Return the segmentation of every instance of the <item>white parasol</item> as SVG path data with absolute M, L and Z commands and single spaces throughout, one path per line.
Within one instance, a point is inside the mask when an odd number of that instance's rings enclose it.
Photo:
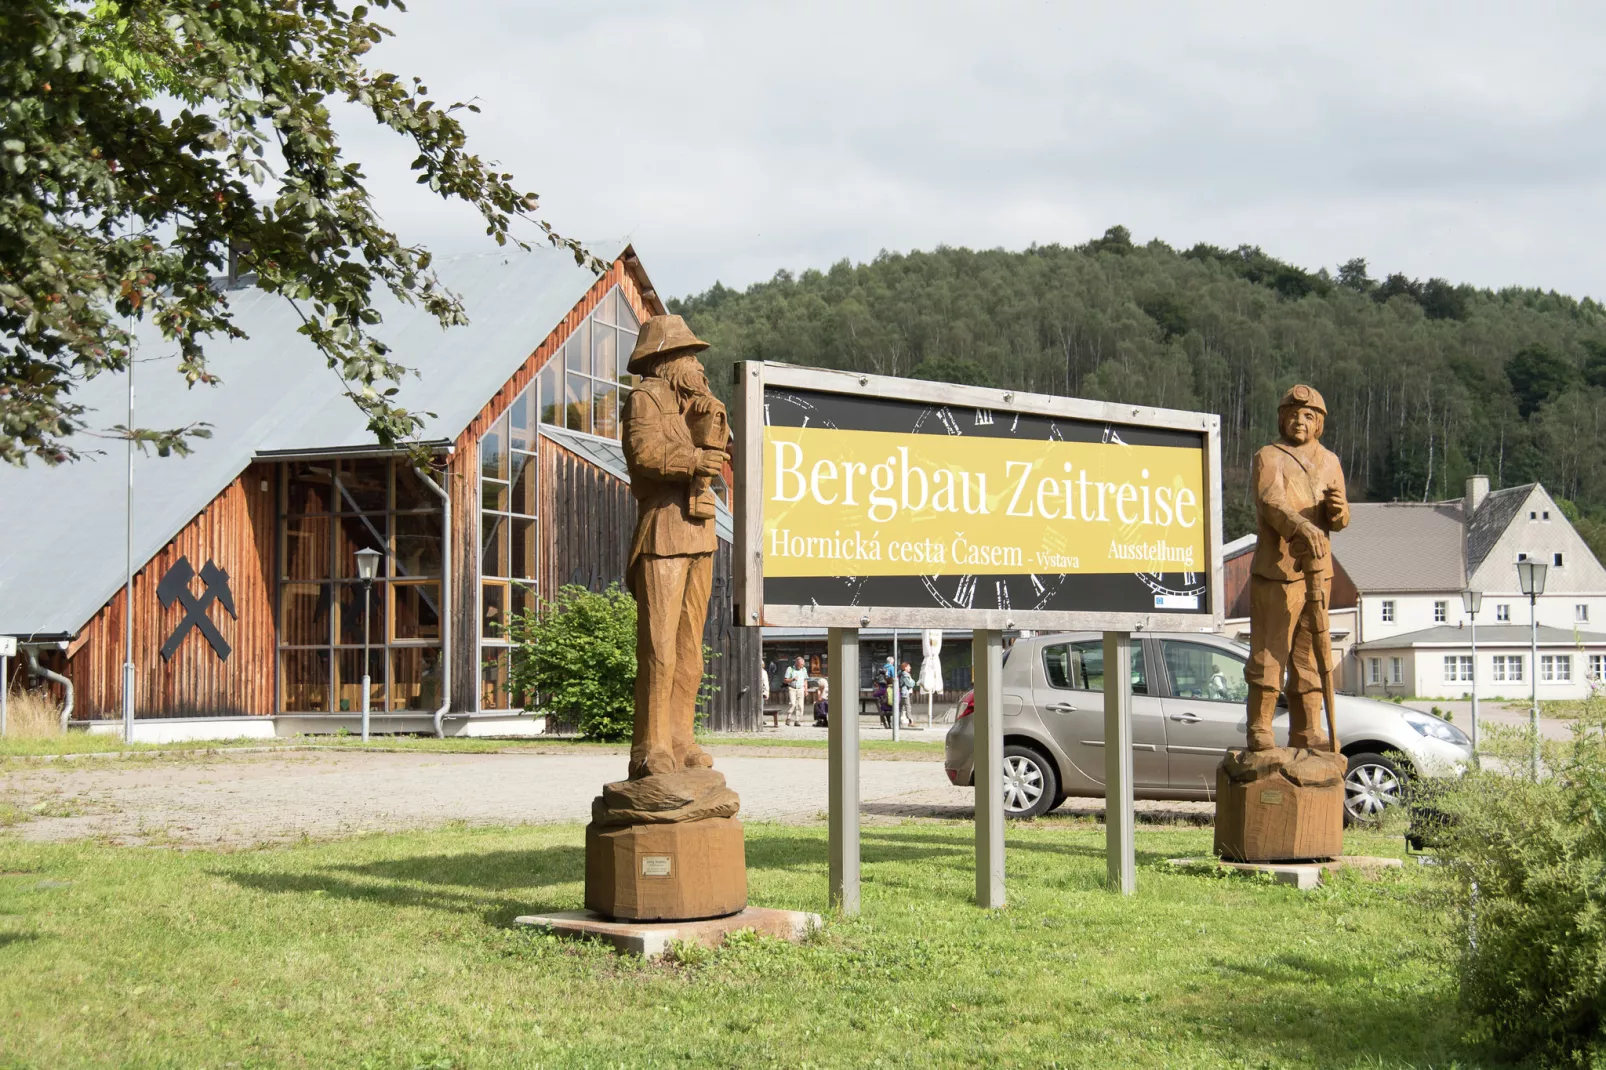
M 943 683 L 939 656 L 942 644 L 942 630 L 929 629 L 922 632 L 922 660 L 919 679 L 919 686 L 928 696 L 928 729 L 932 722 L 932 705 L 935 693 L 942 690 Z

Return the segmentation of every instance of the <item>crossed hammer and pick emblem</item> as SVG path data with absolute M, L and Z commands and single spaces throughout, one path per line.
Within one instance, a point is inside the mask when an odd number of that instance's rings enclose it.
M 228 573 L 209 559 L 198 574 L 204 585 L 204 592 L 198 597 L 191 592 L 190 584 L 197 574 L 186 558 L 182 556 L 164 575 L 157 588 L 157 597 L 165 609 L 178 602 L 185 608 L 185 615 L 160 650 L 165 661 L 172 658 L 192 629 L 200 630 L 220 660 L 227 660 L 231 652 L 231 647 L 208 615 L 208 609 L 215 600 L 233 617 L 238 619 L 229 585 Z

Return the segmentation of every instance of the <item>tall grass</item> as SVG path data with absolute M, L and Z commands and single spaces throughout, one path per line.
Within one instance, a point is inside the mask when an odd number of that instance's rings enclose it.
M 61 716 L 62 706 L 44 688 L 31 690 L 13 692 L 8 696 L 6 736 L 10 739 L 42 739 L 62 736 Z

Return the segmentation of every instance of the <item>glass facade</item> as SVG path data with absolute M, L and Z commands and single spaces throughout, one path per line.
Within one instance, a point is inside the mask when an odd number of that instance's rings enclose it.
M 505 629 L 510 616 L 535 608 L 537 591 L 539 491 L 537 424 L 542 423 L 617 440 L 624 402 L 633 380 L 624 366 L 635 344 L 640 325 L 618 287 L 610 290 L 480 440 L 479 601 L 479 710 L 517 709 L 522 703 L 509 693 L 510 654 Z
M 279 530 L 279 707 L 282 712 L 340 713 L 361 711 L 365 602 L 354 553 L 370 547 L 383 552 L 366 611 L 371 710 L 434 711 L 440 704 L 440 596 L 442 519 L 438 500 L 407 463 L 388 459 L 289 462 L 281 467 Z

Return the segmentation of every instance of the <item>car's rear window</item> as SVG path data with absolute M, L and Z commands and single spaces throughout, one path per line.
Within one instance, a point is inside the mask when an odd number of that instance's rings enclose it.
M 1103 646 L 1100 639 L 1070 644 L 1056 644 L 1044 648 L 1044 670 L 1049 686 L 1060 689 L 1102 691 L 1104 686 Z M 1136 694 L 1148 693 L 1142 643 L 1134 642 L 1132 650 L 1132 691 Z

